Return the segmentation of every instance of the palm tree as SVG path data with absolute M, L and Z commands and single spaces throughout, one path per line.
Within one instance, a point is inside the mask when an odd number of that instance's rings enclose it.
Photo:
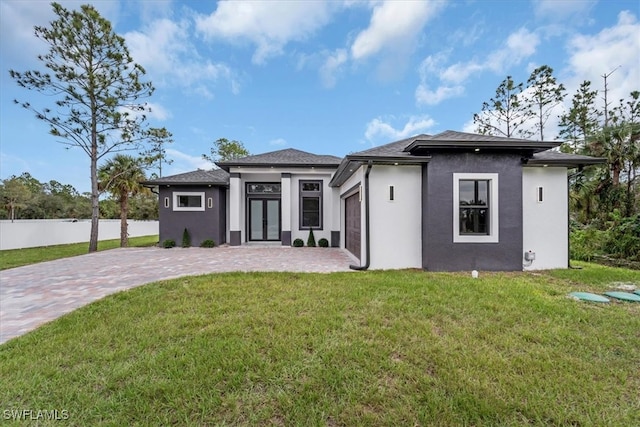
M 141 166 L 140 160 L 128 155 L 121 154 L 117 154 L 100 167 L 98 171 L 99 187 L 101 191 L 107 191 L 117 198 L 120 206 L 121 233 L 120 242 L 121 247 L 128 247 L 128 227 L 127 220 L 129 205 L 129 198 L 137 194 L 148 190 L 139 183 L 147 178 Z

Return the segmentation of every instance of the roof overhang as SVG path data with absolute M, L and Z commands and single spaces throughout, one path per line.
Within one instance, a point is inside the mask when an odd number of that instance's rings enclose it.
M 563 159 L 542 159 L 531 158 L 527 159 L 523 159 L 524 166 L 537 167 L 545 167 L 549 166 L 573 168 L 604 164 L 606 163 L 606 159 L 602 158 L 583 158 L 569 159 L 571 158 Z
M 478 141 L 456 140 L 426 140 L 416 139 L 403 150 L 412 154 L 422 154 L 437 151 L 480 151 L 523 152 L 536 153 L 544 151 L 560 146 L 563 142 L 553 141 L 538 141 L 518 140 L 494 141 L 496 140 Z
M 220 162 L 215 165 L 228 172 L 234 167 L 251 169 L 252 168 L 276 168 L 299 169 L 307 168 L 322 169 L 336 169 L 341 163 L 329 164 L 315 164 L 311 163 L 307 164 L 301 163 L 252 163 L 230 162 Z
M 395 166 L 418 165 L 428 163 L 431 157 L 427 156 L 412 157 L 404 156 L 379 156 L 357 155 L 347 155 L 343 160 L 334 175 L 329 184 L 330 187 L 339 187 L 351 177 L 359 167 L 370 162 L 374 165 L 391 165 Z
M 188 182 L 161 181 L 144 181 L 139 183 L 145 187 L 151 188 L 164 186 L 168 187 L 173 186 L 177 187 L 182 186 L 213 186 L 228 187 L 229 183 L 227 182 L 198 181 Z

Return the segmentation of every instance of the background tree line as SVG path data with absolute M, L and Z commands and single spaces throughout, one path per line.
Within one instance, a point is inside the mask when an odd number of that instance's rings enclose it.
M 43 183 L 26 172 L 18 176 L 13 176 L 4 180 L 0 180 L 0 219 L 90 219 L 92 214 L 90 193 L 79 193 L 73 186 L 53 180 Z M 158 201 L 156 195 L 148 191 L 140 191 L 129 197 L 128 218 L 138 220 L 158 220 Z M 121 207 L 119 202 L 120 196 L 116 194 L 111 194 L 99 201 L 100 219 L 120 219 Z
M 588 260 L 605 256 L 640 261 L 640 149 L 640 91 L 634 90 L 625 98 L 614 101 L 609 98 L 608 79 L 613 72 L 603 75 L 602 90 L 595 89 L 591 81 L 584 80 L 571 97 L 567 108 L 562 108 L 568 95 L 565 86 L 555 78 L 551 67 L 543 65 L 532 72 L 526 83 L 514 81 L 511 76 L 507 76 L 498 87 L 494 97 L 483 103 L 480 113 L 474 114 L 474 123 L 478 133 L 510 137 L 544 139 L 548 134 L 548 121 L 553 115 L 557 115 L 559 132 L 556 138 L 565 141 L 560 148 L 562 152 L 606 158 L 606 164 L 599 166 L 593 166 L 569 171 L 572 258 Z

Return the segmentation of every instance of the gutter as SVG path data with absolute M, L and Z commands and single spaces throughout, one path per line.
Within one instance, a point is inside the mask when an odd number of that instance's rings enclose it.
M 370 265 L 370 220 L 369 197 L 369 176 L 373 163 L 372 159 L 367 162 L 367 167 L 364 178 L 365 206 L 365 236 L 366 240 L 365 247 L 366 259 L 366 263 L 360 266 L 352 265 L 349 266 L 350 269 L 358 271 L 363 271 L 368 269 Z

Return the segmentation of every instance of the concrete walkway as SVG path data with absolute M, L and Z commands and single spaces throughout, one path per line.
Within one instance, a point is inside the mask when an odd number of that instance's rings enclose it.
M 0 344 L 34 329 L 43 324 L 84 305 L 110 294 L 155 281 L 185 276 L 221 272 L 244 271 L 265 271 L 326 272 L 348 271 L 352 261 L 345 251 L 335 248 L 295 248 L 278 246 L 242 247 L 233 247 L 173 249 L 151 248 L 127 248 L 110 250 L 0 271 Z

